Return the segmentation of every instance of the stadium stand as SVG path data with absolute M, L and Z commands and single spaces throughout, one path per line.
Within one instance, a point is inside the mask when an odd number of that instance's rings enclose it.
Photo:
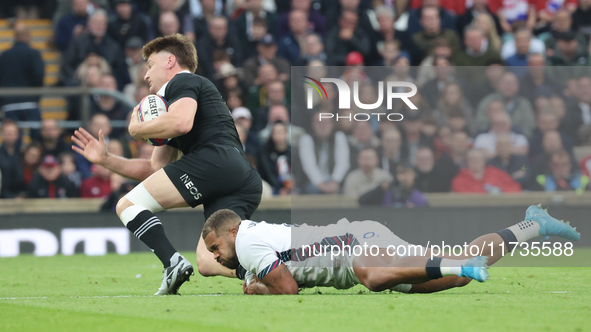
M 134 140 L 112 120 L 123 120 L 130 107 L 148 93 L 143 77 L 146 68 L 139 56 L 141 44 L 160 35 L 180 31 L 192 39 L 201 55 L 197 72 L 215 83 L 230 107 L 249 158 L 269 183 L 274 196 L 324 194 L 322 200 L 304 200 L 309 204 L 330 204 L 331 200 L 345 202 L 343 206 L 357 206 L 359 197 L 374 189 L 395 207 L 411 207 L 411 195 L 424 194 L 429 206 L 489 204 L 488 196 L 500 204 L 557 199 L 556 194 L 569 202 L 588 199 L 591 146 L 591 63 L 590 52 L 591 0 L 545 1 L 517 1 L 513 7 L 499 0 L 450 1 L 438 0 L 386 1 L 352 0 L 265 0 L 234 3 L 221 0 L 116 1 L 60 0 L 57 11 L 41 8 L 24 13 L 0 7 L 0 55 L 15 46 L 15 24 L 24 24 L 28 31 L 30 47 L 40 52 L 44 63 L 44 87 L 81 86 L 123 92 L 130 102 L 125 104 L 109 95 L 71 96 L 41 96 L 39 107 L 44 125 L 38 120 L 39 134 L 23 125 L 15 136 L 7 114 L 20 106 L 1 100 L 0 174 L 5 178 L 20 168 L 16 181 L 2 181 L 0 198 L 26 197 L 27 187 L 41 166 L 59 167 L 65 180 L 78 185 L 94 174 L 88 162 L 61 149 L 54 162 L 44 163 L 46 152 L 69 143 L 67 128 L 54 128 L 52 121 L 81 121 L 80 102 L 88 104 L 89 131 L 97 133 L 100 128 L 111 138 L 110 152 L 129 157 L 149 157 L 152 148 Z M 348 82 L 361 81 L 362 103 L 372 103 L 376 96 L 378 81 L 408 81 L 418 84 L 418 93 L 411 100 L 420 106 L 418 112 L 408 111 L 400 101 L 388 112 L 401 112 L 405 119 L 399 123 L 385 123 L 372 116 L 366 125 L 344 120 L 320 128 L 310 121 L 315 111 L 350 117 L 364 112 L 358 108 L 337 111 L 335 102 L 314 97 L 312 111 L 306 109 L 303 84 L 290 79 L 290 64 L 306 71 L 306 76 L 334 75 Z M 85 188 L 85 192 L 98 192 L 104 198 L 60 201 L 59 210 L 94 209 L 133 184 L 104 171 L 100 188 Z M 376 166 L 358 165 L 358 153 L 371 148 L 378 154 Z M 442 192 L 451 188 L 486 193 L 468 196 Z M 43 209 L 54 204 L 36 200 L 26 204 L 31 210 Z M 16 79 L 0 74 L 0 87 L 15 87 Z M 20 212 L 24 205 L 0 202 L 0 208 Z M 349 65 L 347 69 L 335 73 L 331 65 Z M 345 179 L 352 174 L 347 194 L 343 196 Z M 57 38 L 56 31 L 70 31 L 68 38 Z M 284 198 L 273 197 L 279 206 L 288 206 Z M 335 86 L 326 83 L 327 93 L 334 94 Z M 64 197 L 58 190 L 47 197 Z M 507 187 L 520 193 L 503 194 Z M 473 149 L 483 150 L 484 154 L 470 153 Z M 445 177 L 444 186 L 434 182 Z

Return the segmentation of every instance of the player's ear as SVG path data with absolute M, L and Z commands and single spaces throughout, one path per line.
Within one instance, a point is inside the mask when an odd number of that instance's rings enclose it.
M 238 227 L 231 227 L 229 230 L 229 234 L 232 239 L 235 239 L 237 235 L 238 231 Z
M 176 57 L 172 54 L 171 53 L 168 57 L 167 65 L 167 69 L 169 69 L 173 67 L 175 65 L 176 61 Z

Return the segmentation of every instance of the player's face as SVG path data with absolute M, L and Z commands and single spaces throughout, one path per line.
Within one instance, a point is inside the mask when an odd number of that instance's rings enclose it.
M 214 259 L 219 263 L 226 267 L 232 269 L 236 269 L 239 264 L 237 256 L 235 250 L 235 241 L 231 239 L 230 234 L 226 234 L 218 237 L 214 232 L 210 232 L 204 240 L 205 243 L 208 250 L 214 254 Z
M 170 68 L 171 60 L 171 54 L 167 52 L 160 52 L 151 54 L 148 59 L 147 64 L 148 69 L 144 78 L 148 83 L 150 88 L 149 89 L 150 93 L 157 93 L 160 89 L 168 80 L 166 77 L 166 69 Z

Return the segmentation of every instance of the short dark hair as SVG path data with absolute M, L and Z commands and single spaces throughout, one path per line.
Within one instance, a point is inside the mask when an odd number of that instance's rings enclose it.
M 242 219 L 238 214 L 231 210 L 227 209 L 222 209 L 213 213 L 206 221 L 203 228 L 202 232 L 202 236 L 204 239 L 213 231 L 218 237 L 220 230 L 226 228 L 228 229 L 232 226 L 234 226 L 240 223 Z
M 180 66 L 187 69 L 193 73 L 196 71 L 198 65 L 197 52 L 195 47 L 191 41 L 184 35 L 178 33 L 171 35 L 157 38 L 146 44 L 142 50 L 142 57 L 147 60 L 151 54 L 166 51 L 174 55 L 177 59 Z

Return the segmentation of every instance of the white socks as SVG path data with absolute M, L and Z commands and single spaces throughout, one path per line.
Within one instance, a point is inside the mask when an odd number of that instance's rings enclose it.
M 528 220 L 524 220 L 508 228 L 514 234 L 516 238 L 519 243 L 524 242 L 539 236 L 539 230 L 540 228 L 538 222 Z
M 465 264 L 468 260 L 468 259 L 459 260 L 442 258 L 444 259 L 441 260 L 440 267 L 441 275 L 445 277 L 446 276 L 459 276 L 461 273 L 461 266 Z

